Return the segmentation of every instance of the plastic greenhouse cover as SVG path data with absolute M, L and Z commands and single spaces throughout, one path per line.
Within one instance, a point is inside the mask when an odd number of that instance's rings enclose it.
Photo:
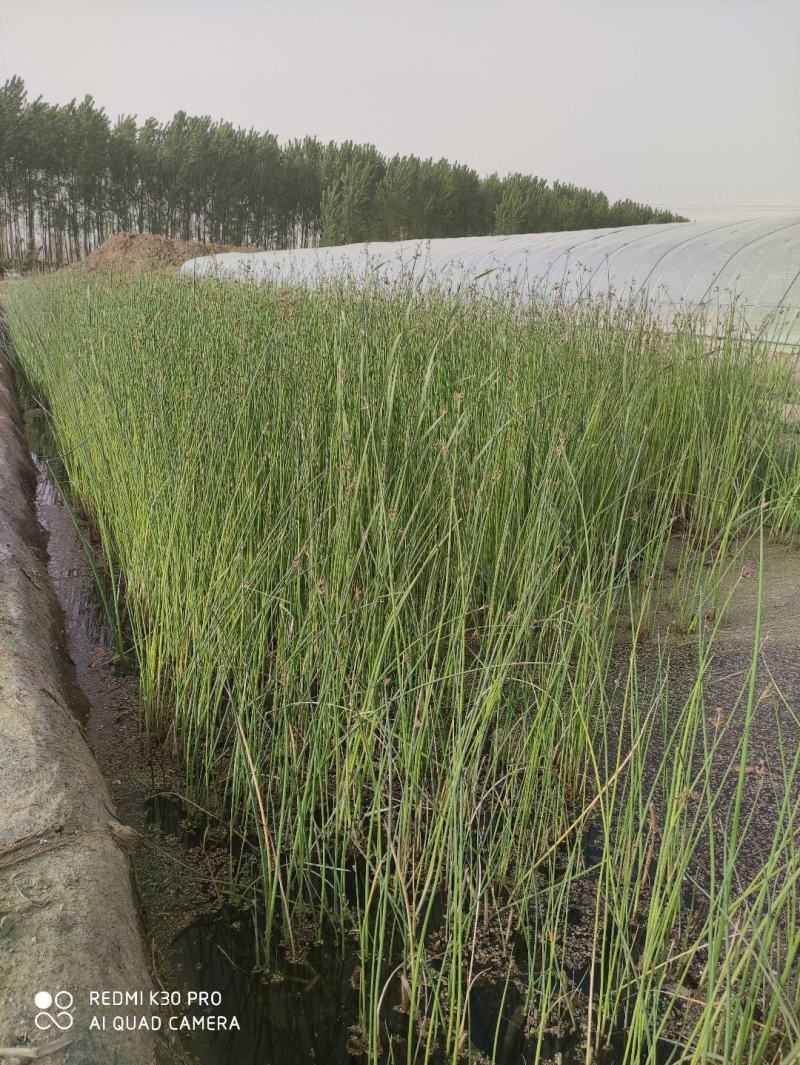
M 771 218 L 729 223 L 675 223 L 552 233 L 364 243 L 343 246 L 246 253 L 234 252 L 192 259 L 182 266 L 182 275 L 282 284 L 322 284 L 339 277 L 361 282 L 369 278 L 389 284 L 408 276 L 422 287 L 438 286 L 452 290 L 467 286 L 484 293 L 513 293 L 527 301 L 544 292 L 557 290 L 569 301 L 611 296 L 622 301 L 648 300 L 663 322 L 688 313 L 701 315 L 709 333 L 733 311 L 751 331 L 788 344 L 800 344 L 800 218 Z

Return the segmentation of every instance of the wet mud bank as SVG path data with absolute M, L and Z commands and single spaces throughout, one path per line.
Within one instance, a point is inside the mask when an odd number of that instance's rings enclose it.
M 92 1004 L 90 992 L 116 988 L 148 990 L 152 987 L 135 906 L 128 853 L 131 832 L 118 818 L 108 789 L 80 727 L 87 708 L 64 644 L 59 605 L 49 578 L 45 543 L 34 513 L 35 471 L 23 436 L 21 416 L 6 355 L 0 354 L 0 1058 L 5 1062 L 46 1059 L 53 1065 L 147 1065 L 155 1060 L 152 1035 L 145 1031 L 115 1033 L 92 1028 L 92 1018 L 104 1012 Z

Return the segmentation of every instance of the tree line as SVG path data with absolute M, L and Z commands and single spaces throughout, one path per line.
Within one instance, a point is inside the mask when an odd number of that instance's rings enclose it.
M 362 241 L 536 232 L 683 220 L 678 216 L 627 200 L 611 203 L 603 192 L 519 173 L 483 177 L 466 165 L 407 156 L 386 157 L 370 144 L 322 142 L 312 136 L 280 143 L 274 135 L 179 111 L 167 122 L 123 116 L 113 122 L 91 96 L 62 105 L 29 99 L 23 80 L 13 76 L 0 88 L 0 260 L 28 265 L 60 264 L 83 256 L 112 232 L 122 230 L 228 244 L 288 248 Z

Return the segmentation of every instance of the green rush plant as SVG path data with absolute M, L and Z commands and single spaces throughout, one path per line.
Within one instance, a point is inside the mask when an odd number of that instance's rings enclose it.
M 362 1048 L 370 1062 L 481 1061 L 473 1043 L 474 989 L 493 979 L 507 1003 L 519 1000 L 530 1060 L 547 1060 L 560 1033 L 572 1032 L 580 1061 L 788 1062 L 800 1038 L 797 968 L 798 928 L 797 752 L 781 747 L 776 815 L 762 873 L 743 878 L 738 861 L 751 816 L 742 800 L 756 693 L 760 614 L 750 675 L 731 714 L 733 801 L 714 775 L 724 751 L 703 699 L 732 560 L 746 537 L 791 534 L 799 522 L 797 450 L 784 432 L 781 411 L 793 387 L 790 369 L 767 344 L 739 343 L 733 332 L 711 357 L 699 330 L 661 331 L 643 310 L 542 300 L 533 304 L 334 284 L 315 292 L 151 277 L 53 277 L 15 287 L 6 298 L 17 368 L 47 410 L 75 503 L 89 514 L 120 587 L 139 671 L 145 722 L 170 737 L 194 794 L 222 799 L 234 829 L 252 841 L 266 958 L 279 940 L 291 951 L 299 916 L 311 914 L 320 934 L 358 937 Z M 668 651 L 650 631 L 665 607 L 666 560 L 676 555 L 680 637 L 696 648 L 690 676 L 675 684 Z M 486 1056 L 504 1060 L 500 1019 Z

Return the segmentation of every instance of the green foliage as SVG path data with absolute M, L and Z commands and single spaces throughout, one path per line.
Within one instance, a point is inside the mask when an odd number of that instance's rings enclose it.
M 18 262 L 25 254 L 55 265 L 83 255 L 113 230 L 134 230 L 188 239 L 284 248 L 363 241 L 464 236 L 680 220 L 675 216 L 626 201 L 611 205 L 602 193 L 518 174 L 482 179 L 468 166 L 410 156 L 386 158 L 370 145 L 322 143 L 311 137 L 280 145 L 275 136 L 179 111 L 167 123 L 122 116 L 113 125 L 91 97 L 62 107 L 28 99 L 22 79 L 14 76 L 0 88 L 0 255 Z
M 589 1061 L 614 1037 L 625 1043 L 619 1060 L 656 1065 L 668 1038 L 680 1062 L 774 1063 L 800 1039 L 796 970 L 800 861 L 797 840 L 797 758 L 788 751 L 774 790 L 774 820 L 754 873 L 739 868 L 755 664 L 745 680 L 741 742 L 719 748 L 703 693 L 715 636 L 703 622 L 684 696 L 674 693 L 659 662 L 645 675 L 644 634 L 678 521 L 684 526 L 686 579 L 715 587 L 734 538 L 769 521 L 798 528 L 797 454 L 785 450 L 780 416 L 792 379 L 770 349 L 745 347 L 730 333 L 709 357 L 704 337 L 690 328 L 663 335 L 644 314 L 546 304 L 529 308 L 336 286 L 314 293 L 153 278 L 83 280 L 66 276 L 16 287 L 7 308 L 21 370 L 48 410 L 74 495 L 93 518 L 112 571 L 124 587 L 148 722 L 173 737 L 195 789 L 225 795 L 233 827 L 255 841 L 255 867 L 269 938 L 278 928 L 289 943 L 298 920 L 354 935 L 360 954 L 361 1025 L 368 1060 L 427 1061 L 436 1049 L 454 1062 L 469 1044 L 471 988 L 482 975 L 520 987 L 531 1060 L 543 1060 L 553 1030 L 575 1028 Z M 712 774 L 732 759 L 737 786 L 731 810 Z M 566 976 L 576 950 L 592 964 L 588 987 L 577 989 Z M 576 947 L 570 915 L 577 904 L 595 915 Z M 599 857 L 587 858 L 583 836 L 590 824 L 600 840 Z M 405 1050 L 381 1037 L 392 1023 L 408 1037 Z
M 326 245 L 347 244 L 369 240 L 371 235 L 371 205 L 374 198 L 379 169 L 372 160 L 355 158 L 346 164 L 340 176 L 334 178 L 324 191 L 322 196 L 321 217 L 322 243 Z

